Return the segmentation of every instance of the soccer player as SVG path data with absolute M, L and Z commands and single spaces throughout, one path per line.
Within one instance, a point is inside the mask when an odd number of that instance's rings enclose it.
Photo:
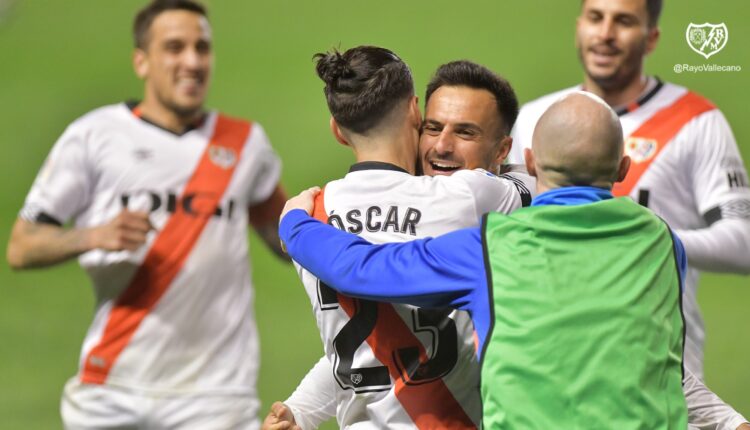
M 682 389 L 682 321 L 679 304 L 681 277 L 685 267 L 683 248 L 664 222 L 629 200 L 612 198 L 609 188 L 626 174 L 630 161 L 622 155 L 622 132 L 617 117 L 604 103 L 584 94 L 574 94 L 553 105 L 540 120 L 534 135 L 533 152 L 526 156 L 528 172 L 537 177 L 537 197 L 531 207 L 520 209 L 509 216 L 492 212 L 483 219 L 481 228 L 468 228 L 441 237 L 398 244 L 372 245 L 357 236 L 345 234 L 316 221 L 295 207 L 311 211 L 311 191 L 287 202 L 279 231 L 291 257 L 339 292 L 363 299 L 382 299 L 431 307 L 444 306 L 468 310 L 475 325 L 482 369 L 483 426 L 487 428 L 603 428 L 632 429 L 686 428 L 687 414 Z
M 619 115 L 626 138 L 625 151 L 632 160 L 632 167 L 625 181 L 613 188 L 614 195 L 630 197 L 666 220 L 683 241 L 689 261 L 683 303 L 687 331 L 685 357 L 687 366 L 702 379 L 703 373 L 704 326 L 697 302 L 697 286 L 700 270 L 723 272 L 750 273 L 750 192 L 747 174 L 731 130 L 724 116 L 709 100 L 685 88 L 645 75 L 643 69 L 644 58 L 656 48 L 659 38 L 658 22 L 662 0 L 583 0 L 577 23 L 576 44 L 585 74 L 583 84 L 542 97 L 523 106 L 513 132 L 515 142 L 509 158 L 511 163 L 522 163 L 523 149 L 529 147 L 536 122 L 549 105 L 561 96 L 580 89 L 592 92 L 605 100 Z
M 316 201 L 315 217 L 336 227 L 380 243 L 432 236 L 477 224 L 482 214 L 495 210 L 507 213 L 523 205 L 517 182 L 481 170 L 456 170 L 460 168 L 497 167 L 506 156 L 511 142 L 508 135 L 516 115 L 517 101 L 510 84 L 484 67 L 468 62 L 455 62 L 441 66 L 428 86 L 426 98 L 427 112 L 420 153 L 427 168 L 444 170 L 452 176 L 415 176 L 421 120 L 409 67 L 389 50 L 362 45 L 342 53 L 318 54 L 317 73 L 325 83 L 325 95 L 332 115 L 331 130 L 338 141 L 352 148 L 358 160 L 343 179 L 328 183 Z M 326 353 L 284 406 L 275 405 L 263 428 L 283 428 L 297 416 L 296 424 L 307 430 L 335 414 L 340 427 L 397 428 L 478 428 L 480 420 L 479 378 L 472 324 L 468 313 L 449 309 L 423 309 L 406 305 L 391 305 L 339 295 L 302 268 L 300 274 L 313 307 Z
M 259 427 L 256 384 L 258 365 L 258 337 L 253 315 L 246 227 L 251 223 L 274 251 L 280 253 L 276 223 L 285 198 L 279 184 L 280 163 L 261 125 L 236 119 L 203 108 L 213 65 L 212 34 L 204 7 L 190 0 L 157 0 L 144 7 L 134 19 L 134 72 L 144 81 L 144 96 L 141 102 L 115 104 L 96 109 L 71 124 L 57 141 L 33 185 L 13 229 L 6 258 L 15 269 L 53 265 L 76 257 L 93 282 L 97 304 L 94 319 L 83 343 L 78 374 L 65 386 L 61 410 L 66 429 L 146 428 L 241 429 Z

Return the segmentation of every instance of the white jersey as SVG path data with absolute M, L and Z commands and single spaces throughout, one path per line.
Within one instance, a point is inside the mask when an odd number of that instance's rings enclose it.
M 625 150 L 632 160 L 631 168 L 625 181 L 614 186 L 614 195 L 628 195 L 664 219 L 683 241 L 690 261 L 683 296 L 683 310 L 686 322 L 685 363 L 702 380 L 703 374 L 704 327 L 697 301 L 697 287 L 699 272 L 695 265 L 703 261 L 704 268 L 713 270 L 750 271 L 750 191 L 746 172 L 732 132 L 724 116 L 711 102 L 681 86 L 650 80 L 650 86 L 638 102 L 618 111 L 625 138 Z M 523 106 L 513 131 L 515 145 L 509 159 L 511 163 L 523 163 L 523 149 L 531 147 L 531 137 L 537 121 L 549 105 L 564 95 L 582 88 L 578 86 L 547 95 Z
M 351 298 L 338 294 L 297 264 L 298 271 L 312 304 L 329 365 L 328 380 L 334 379 L 336 385 L 323 383 L 316 394 L 324 395 L 332 386 L 335 398 L 337 422 L 343 428 L 371 429 L 426 428 L 477 428 L 481 420 L 479 377 L 473 325 L 467 312 L 448 309 L 423 309 L 407 305 L 381 303 Z M 450 176 L 418 177 L 387 163 L 366 162 L 355 164 L 345 178 L 328 183 L 316 201 L 314 216 L 342 230 L 357 234 L 374 243 L 399 242 L 443 234 L 458 229 L 477 225 L 484 213 L 495 210 L 508 213 L 522 205 L 521 189 L 528 199 L 527 189 L 513 179 L 499 178 L 483 170 L 460 171 Z M 293 399 L 286 401 L 298 417 L 306 407 Z
M 107 384 L 153 394 L 205 393 L 236 394 L 257 398 L 255 389 L 259 360 L 258 339 L 254 316 L 247 243 L 248 207 L 267 201 L 279 182 L 280 163 L 260 125 L 232 119 L 211 111 L 200 125 L 179 136 L 138 118 L 124 103 L 97 109 L 72 123 L 56 143 L 32 187 L 20 216 L 29 221 L 63 224 L 72 219 L 79 229 L 107 223 L 125 208 L 148 211 L 155 230 L 150 233 L 146 244 L 135 252 L 94 250 L 80 256 L 79 261 L 92 280 L 96 297 L 96 313 L 81 350 L 79 377 L 84 384 Z

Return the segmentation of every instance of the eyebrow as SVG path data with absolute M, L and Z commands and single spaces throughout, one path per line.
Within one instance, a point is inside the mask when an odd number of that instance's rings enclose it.
M 474 123 L 470 122 L 462 122 L 453 124 L 454 128 L 460 128 L 473 129 L 478 131 L 482 131 L 482 128 L 478 125 Z M 432 125 L 436 125 L 445 126 L 445 123 L 435 120 L 436 119 L 424 118 L 423 125 L 429 124 Z

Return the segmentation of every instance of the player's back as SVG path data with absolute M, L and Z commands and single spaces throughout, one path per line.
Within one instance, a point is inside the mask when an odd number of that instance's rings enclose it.
M 479 377 L 472 324 L 468 313 L 447 309 L 422 309 L 406 305 L 396 305 L 349 298 L 338 294 L 301 268 L 300 274 L 312 303 L 326 353 L 333 367 L 333 376 L 336 380 L 337 421 L 342 428 L 476 428 L 481 418 L 481 406 L 478 388 Z M 357 163 L 346 177 L 328 184 L 316 201 L 315 217 L 343 230 L 357 234 L 374 243 L 399 242 L 439 235 L 461 228 L 477 225 L 482 214 L 492 210 L 507 212 L 521 206 L 521 197 L 514 183 L 482 171 L 460 171 L 449 177 L 415 177 L 389 163 Z

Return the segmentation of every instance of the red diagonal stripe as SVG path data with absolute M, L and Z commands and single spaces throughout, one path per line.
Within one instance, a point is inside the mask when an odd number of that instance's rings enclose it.
M 692 92 L 688 92 L 671 105 L 659 111 L 629 136 L 655 140 L 657 144 L 656 152 L 650 159 L 640 163 L 633 162 L 624 181 L 614 185 L 612 191 L 615 196 L 628 196 L 634 188 L 651 163 L 683 127 L 688 122 L 702 113 L 715 109 L 714 105 L 706 99 Z
M 394 392 L 397 398 L 418 429 L 475 429 L 476 427 L 445 384 L 443 380 L 439 379 L 428 383 L 416 385 L 406 385 L 394 358 L 394 351 L 408 347 L 418 347 L 421 361 L 427 361 L 427 355 L 423 345 L 403 321 L 391 304 L 378 303 L 378 315 L 375 328 L 367 339 L 368 344 L 378 360 L 388 367 L 390 375 L 395 384 Z M 312 216 L 325 223 L 329 220 L 325 206 L 325 187 L 316 197 Z M 355 299 L 339 294 L 338 302 L 351 319 L 355 311 Z
M 395 385 L 394 392 L 399 401 L 418 429 L 475 429 L 476 427 L 461 405 L 455 398 L 442 379 L 418 385 L 407 385 L 404 380 L 394 359 L 394 351 L 409 347 L 418 347 L 421 361 L 427 361 L 427 355 L 423 345 L 401 318 L 391 304 L 378 302 L 378 315 L 375 328 L 367 339 L 368 344 L 379 361 L 387 366 Z M 339 304 L 351 318 L 355 311 L 354 299 L 338 294 Z
M 85 360 L 81 379 L 83 383 L 101 384 L 105 382 L 118 357 L 130 341 L 143 320 L 157 304 L 181 269 L 211 217 L 231 179 L 242 149 L 252 128 L 250 123 L 221 116 L 217 118 L 214 133 L 183 193 L 185 195 L 198 192 L 204 195 L 196 212 L 191 214 L 181 210 L 173 213 L 155 240 L 144 260 L 128 286 L 118 299 L 110 312 L 108 320 L 99 343 L 91 349 Z M 211 161 L 210 149 L 220 147 L 235 153 L 235 164 L 220 166 Z

